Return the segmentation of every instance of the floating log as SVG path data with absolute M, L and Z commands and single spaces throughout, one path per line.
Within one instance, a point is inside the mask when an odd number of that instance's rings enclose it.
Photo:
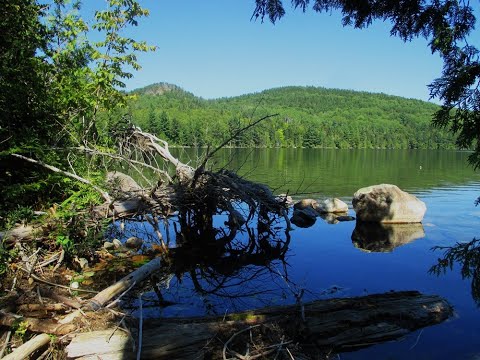
M 404 291 L 358 297 L 321 300 L 303 304 L 302 309 L 297 305 L 266 308 L 242 313 L 231 314 L 225 317 L 211 317 L 179 319 L 144 320 L 143 334 L 142 359 L 178 359 L 203 358 L 202 354 L 219 334 L 232 334 L 240 329 L 256 324 L 276 324 L 290 337 L 306 346 L 314 345 L 317 349 L 327 349 L 339 352 L 351 350 L 397 339 L 417 329 L 440 323 L 452 315 L 453 310 L 447 301 L 435 295 L 423 295 L 416 291 Z M 98 357 L 112 359 L 132 359 L 136 357 L 132 349 L 131 337 L 120 331 L 109 330 L 78 334 L 66 348 L 68 359 L 97 359 Z

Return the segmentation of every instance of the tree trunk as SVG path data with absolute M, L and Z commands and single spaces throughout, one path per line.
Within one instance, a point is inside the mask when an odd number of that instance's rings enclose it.
M 423 295 L 415 291 L 406 291 L 381 294 L 353 298 L 320 300 L 305 304 L 302 311 L 298 305 L 266 308 L 217 318 L 166 319 L 145 321 L 143 327 L 143 338 L 142 359 L 176 359 L 203 358 L 203 353 L 217 341 L 218 334 L 232 334 L 236 331 L 256 324 L 277 325 L 290 337 L 306 346 L 315 345 L 316 349 L 330 349 L 338 352 L 354 349 L 397 339 L 417 329 L 440 323 L 452 315 L 452 307 L 443 299 L 434 295 Z M 94 359 L 98 357 L 123 360 L 135 358 L 130 338 L 124 332 L 109 330 L 78 334 L 67 348 L 67 359 Z M 305 321 L 301 320 L 303 312 Z

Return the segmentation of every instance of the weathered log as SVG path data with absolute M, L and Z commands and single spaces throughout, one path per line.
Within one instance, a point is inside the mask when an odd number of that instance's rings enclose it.
M 10 327 L 18 326 L 18 324 L 22 323 L 24 328 L 27 330 L 38 333 L 46 333 L 58 335 L 65 335 L 70 333 L 75 330 L 76 330 L 76 326 L 72 324 L 61 324 L 54 320 L 48 319 L 43 319 L 24 317 L 10 313 L 0 311 L 0 325 Z
M 4 360 L 11 360 L 28 359 L 31 354 L 45 346 L 50 343 L 50 336 L 47 334 L 41 334 L 34 337 L 25 343 L 20 346 L 11 353 L 2 358 Z
M 98 294 L 87 302 L 86 307 L 93 310 L 96 310 L 102 307 L 109 301 L 120 294 L 144 280 L 152 274 L 160 269 L 161 265 L 161 258 L 155 258 L 149 262 L 123 278 L 114 284 L 98 293 Z
M 253 324 L 277 324 L 287 335 L 306 346 L 313 344 L 319 349 L 329 349 L 335 351 L 346 351 L 400 338 L 411 332 L 420 328 L 440 323 L 452 315 L 453 310 L 447 301 L 435 295 L 423 295 L 415 291 L 404 291 L 350 298 L 322 300 L 304 304 L 303 311 L 297 305 L 267 308 L 215 318 L 211 317 L 183 319 L 166 319 L 145 321 L 143 327 L 143 336 L 142 359 L 175 359 L 202 358 L 202 352 L 206 351 L 206 347 L 219 333 L 228 334 Z M 78 334 L 67 347 L 67 358 L 72 359 L 85 359 L 101 357 L 111 359 L 126 359 L 135 358 L 129 336 L 119 331 L 107 330 Z

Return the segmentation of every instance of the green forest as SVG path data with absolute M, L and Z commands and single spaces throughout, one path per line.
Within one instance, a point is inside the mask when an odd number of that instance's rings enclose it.
M 153 133 L 175 145 L 184 146 L 216 146 L 231 137 L 237 130 L 266 115 L 279 114 L 260 123 L 229 143 L 229 147 L 284 147 L 362 149 L 455 149 L 455 137 L 445 129 L 435 128 L 431 125 L 432 116 L 440 107 L 432 103 L 418 100 L 373 93 L 313 87 L 284 87 L 236 97 L 208 100 L 201 98 L 174 85 L 163 83 L 158 83 L 133 91 L 134 99 L 130 101 L 126 110 L 134 123 L 144 130 Z M 117 118 L 119 114 L 110 114 Z

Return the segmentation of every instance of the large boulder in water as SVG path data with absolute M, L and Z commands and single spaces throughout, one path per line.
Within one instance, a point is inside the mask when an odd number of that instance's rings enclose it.
M 352 203 L 357 216 L 357 220 L 371 222 L 394 223 L 416 223 L 421 222 L 426 211 L 426 205 L 416 197 L 401 190 L 396 185 L 384 184 L 366 187 L 358 190 L 354 195 Z

